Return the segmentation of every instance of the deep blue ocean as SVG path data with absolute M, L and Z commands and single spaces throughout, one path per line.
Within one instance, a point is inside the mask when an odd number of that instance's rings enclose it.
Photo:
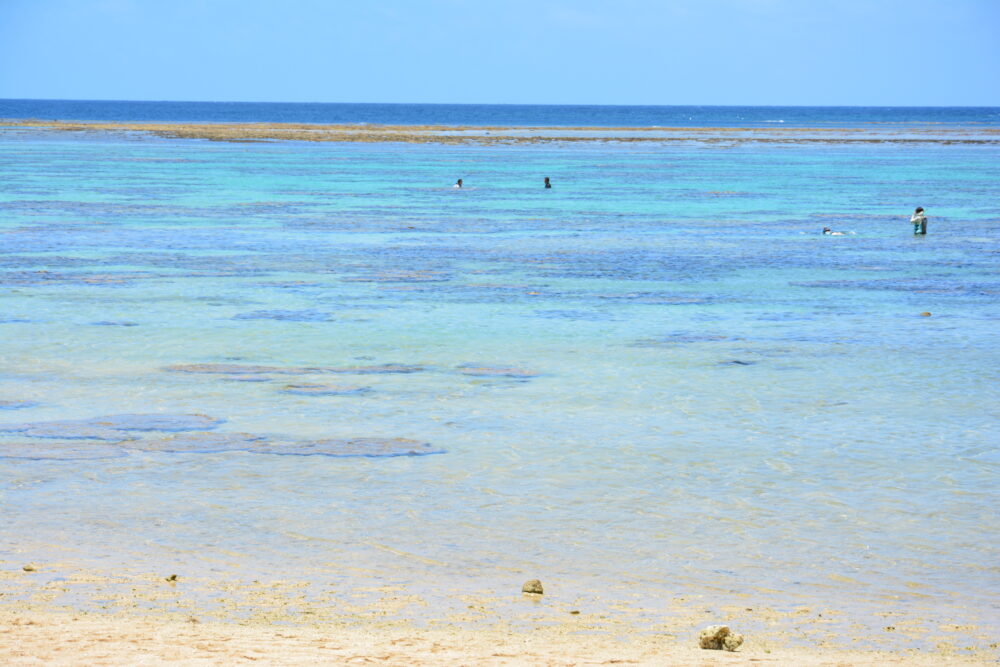
M 537 126 L 728 127 L 770 127 L 781 124 L 791 127 L 852 127 L 891 123 L 942 124 L 952 126 L 1000 126 L 1000 107 L 817 107 L 795 106 L 666 106 L 411 104 L 205 102 L 153 101 L 0 100 L 0 118 L 18 119 L 116 121 L 335 123 Z

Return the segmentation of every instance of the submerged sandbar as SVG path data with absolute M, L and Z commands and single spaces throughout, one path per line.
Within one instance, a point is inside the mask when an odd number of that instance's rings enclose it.
M 141 133 L 168 138 L 199 139 L 230 142 L 289 141 L 378 143 L 384 142 L 494 145 L 563 142 L 605 142 L 739 145 L 744 143 L 785 144 L 871 144 L 875 143 L 962 144 L 1000 144 L 1000 129 L 990 128 L 944 127 L 932 125 L 878 126 L 857 128 L 727 127 L 667 127 L 533 126 L 529 127 L 485 126 L 330 124 L 263 123 L 96 122 L 22 119 L 0 120 L 0 133 L 25 130 L 71 132 Z

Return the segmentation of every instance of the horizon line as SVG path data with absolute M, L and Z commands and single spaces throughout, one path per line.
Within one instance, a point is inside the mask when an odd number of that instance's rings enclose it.
M 302 105 L 375 105 L 400 106 L 500 106 L 555 107 L 619 107 L 673 108 L 684 107 L 727 108 L 747 107 L 764 108 L 883 108 L 906 109 L 1000 109 L 999 105 L 903 105 L 881 104 L 622 104 L 572 103 L 472 102 L 341 102 L 295 101 L 234 100 L 126 99 L 100 98 L 40 98 L 0 97 L 0 102 L 22 102 L 26 101 L 49 102 L 109 102 L 191 104 L 279 104 Z

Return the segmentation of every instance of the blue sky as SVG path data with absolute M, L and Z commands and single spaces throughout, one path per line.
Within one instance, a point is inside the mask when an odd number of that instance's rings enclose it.
M 302 0 L 0 0 L 0 98 L 365 102 L 824 105 L 1000 105 L 1000 0 Z

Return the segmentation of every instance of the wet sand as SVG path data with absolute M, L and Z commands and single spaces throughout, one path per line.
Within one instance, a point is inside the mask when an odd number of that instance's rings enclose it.
M 285 141 L 334 142 L 389 142 L 490 145 L 529 144 L 560 142 L 603 142 L 691 144 L 700 143 L 728 146 L 748 143 L 779 144 L 861 144 L 884 143 L 920 144 L 1000 144 L 1000 130 L 989 128 L 966 129 L 931 126 L 874 126 L 861 128 L 745 128 L 675 127 L 484 127 L 474 126 L 315 124 L 278 123 L 187 123 L 87 122 L 48 120 L 0 120 L 0 132 L 31 131 L 141 133 L 170 138 L 199 139 L 230 142 Z

